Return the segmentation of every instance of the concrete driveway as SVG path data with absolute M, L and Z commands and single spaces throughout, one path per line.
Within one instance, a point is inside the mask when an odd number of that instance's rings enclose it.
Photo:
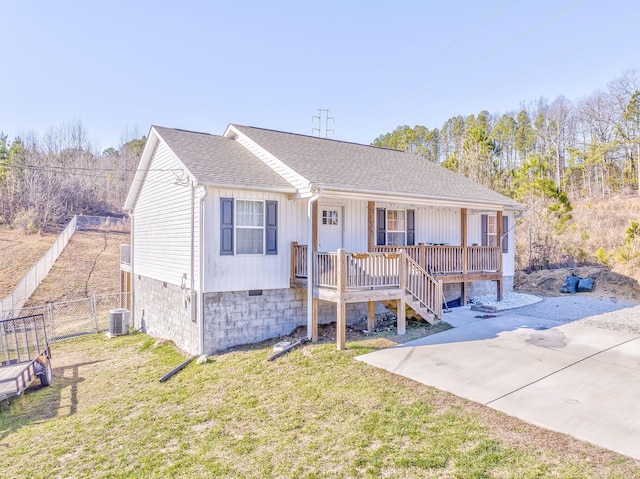
M 640 460 L 640 335 L 522 315 L 516 311 L 487 314 L 464 308 L 455 308 L 443 318 L 455 328 L 392 348 L 381 350 L 355 358 L 372 365 L 488 406 L 531 423 L 575 437 Z

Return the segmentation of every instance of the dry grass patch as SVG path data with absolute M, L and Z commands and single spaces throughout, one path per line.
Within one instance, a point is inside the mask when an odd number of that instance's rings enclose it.
M 333 343 L 306 345 L 270 363 L 266 360 L 275 341 L 219 355 L 203 365 L 192 364 L 163 384 L 157 379 L 185 358 L 170 344 L 139 334 L 107 340 L 103 335 L 54 344 L 54 382 L 50 388 L 30 390 L 28 394 L 0 404 L 0 468 L 7 477 L 197 477 L 250 478 L 457 477 L 461 478 L 500 477 L 535 478 L 640 477 L 640 463 L 559 434 L 542 430 L 482 406 L 353 360 L 354 356 L 376 350 L 387 338 L 377 337 L 348 342 L 348 351 L 336 351 Z
M 28 300 L 27 306 L 38 305 L 46 303 L 82 298 L 101 293 L 111 293 L 119 291 L 120 251 L 120 244 L 129 242 L 130 237 L 128 233 L 91 231 L 92 232 L 76 231 L 45 279 Z
M 3 298 L 10 294 L 15 287 L 22 278 L 50 247 L 55 242 L 57 235 L 50 234 L 40 235 L 39 234 L 27 235 L 15 230 L 0 229 L 0 298 Z

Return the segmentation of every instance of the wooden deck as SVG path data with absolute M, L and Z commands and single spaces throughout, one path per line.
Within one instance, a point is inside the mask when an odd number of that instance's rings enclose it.
M 392 301 L 397 304 L 398 318 L 398 334 L 404 334 L 405 324 L 405 309 L 407 305 L 428 322 L 435 323 L 442 317 L 442 283 L 431 276 L 403 251 L 384 253 L 347 253 L 343 248 L 334 253 L 313 253 L 313 306 L 311 340 L 317 340 L 317 300 L 337 303 L 337 342 L 339 350 L 344 348 L 346 332 L 346 303 L 368 303 L 368 329 L 375 329 L 374 303 L 378 301 L 387 302 Z M 308 279 L 300 277 L 301 270 L 295 277 L 297 267 L 306 273 L 306 263 L 294 261 L 292 285 L 304 287 Z M 294 244 L 294 256 L 300 247 Z
M 500 247 L 494 246 L 457 246 L 419 244 L 415 246 L 374 246 L 372 253 L 390 254 L 396 254 L 401 249 L 418 265 L 438 281 L 445 283 L 461 283 L 463 300 L 466 304 L 465 283 L 473 281 L 496 281 L 498 298 L 502 298 L 502 252 Z M 292 257 L 291 280 L 291 287 L 307 288 L 307 246 L 292 243 L 291 252 Z M 336 282 L 335 278 L 326 276 L 322 271 L 329 270 L 335 274 L 335 269 L 327 268 L 331 260 L 322 258 L 316 265 L 314 256 L 314 273 L 320 268 L 321 273 L 314 279 L 314 288 L 321 288 L 328 285 L 335 287 Z M 380 270 L 369 270 L 367 274 L 380 277 L 371 279 L 372 289 L 376 287 L 375 281 L 382 281 L 385 285 L 389 286 L 386 276 L 388 272 Z M 348 253 L 356 256 L 371 253 Z M 329 255 L 334 253 L 325 253 Z

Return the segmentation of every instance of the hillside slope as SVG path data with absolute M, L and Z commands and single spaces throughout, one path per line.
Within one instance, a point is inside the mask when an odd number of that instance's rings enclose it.
M 30 235 L 26 235 L 16 230 L 0 229 L 0 298 L 4 298 L 11 293 L 18 283 L 24 276 L 51 246 L 56 240 L 57 236 L 52 234 L 40 235 L 34 234 Z
M 594 296 L 635 301 L 640 300 L 640 235 L 630 239 L 627 231 L 633 221 L 640 221 L 640 196 L 585 200 L 572 202 L 572 219 L 566 231 L 555 239 L 553 255 L 557 258 L 564 258 L 564 262 L 557 269 L 536 271 L 530 273 L 518 272 L 515 278 L 515 285 L 518 290 L 554 295 L 558 294 L 565 278 L 572 273 L 582 277 L 589 277 L 595 280 Z M 526 256 L 525 247 L 528 239 L 520 236 L 519 253 Z M 516 235 L 523 235 L 525 230 L 516 231 Z
M 119 292 L 119 272 L 120 262 L 119 249 L 121 243 L 129 243 L 129 234 L 120 232 L 86 231 L 77 231 L 71 238 L 68 244 L 45 279 L 28 301 L 27 306 L 39 305 L 45 303 L 84 298 L 95 294 Z

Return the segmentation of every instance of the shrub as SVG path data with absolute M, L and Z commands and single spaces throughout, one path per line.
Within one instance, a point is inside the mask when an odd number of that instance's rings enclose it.
M 34 234 L 40 231 L 41 227 L 39 217 L 36 211 L 32 209 L 24 210 L 25 209 L 18 211 L 14 217 L 12 224 L 12 227 L 20 231 L 25 234 Z
M 610 263 L 610 255 L 606 253 L 605 249 L 603 247 L 599 247 L 595 253 L 594 255 L 597 260 L 604 265 L 609 265 Z

